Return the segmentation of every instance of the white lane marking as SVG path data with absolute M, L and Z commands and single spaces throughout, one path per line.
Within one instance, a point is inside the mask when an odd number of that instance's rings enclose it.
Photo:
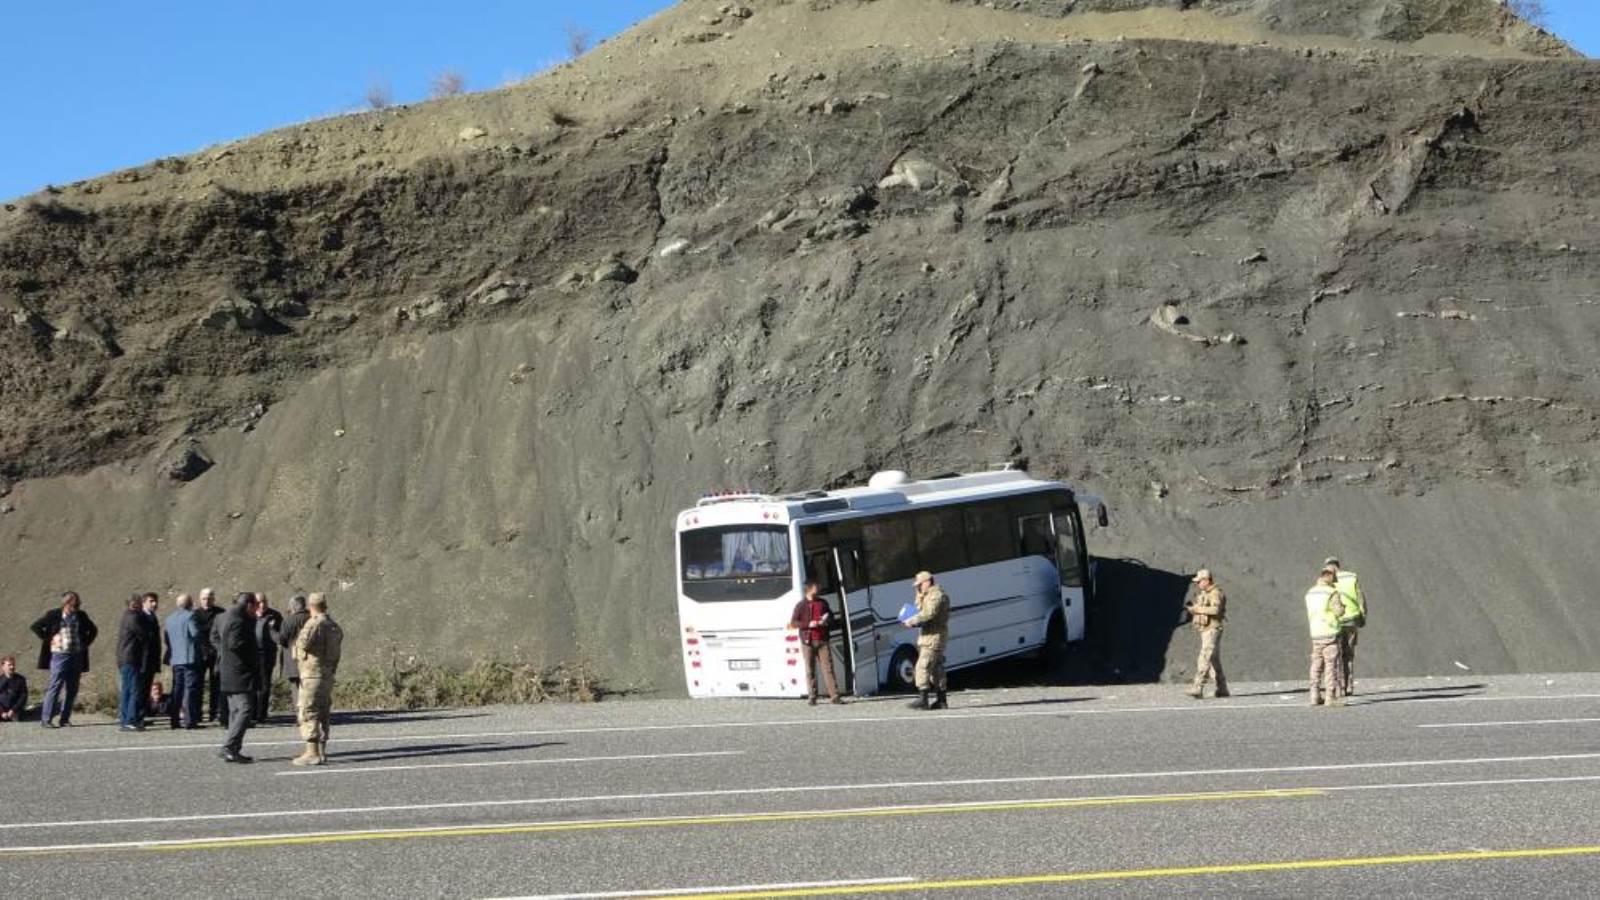
M 588 826 L 611 826 L 650 823 L 735 821 L 791 816 L 803 819 L 869 814 L 978 808 L 1022 802 L 1033 804 L 1090 804 L 1178 797 L 1202 799 L 1217 796 L 1217 791 L 1169 795 L 1127 794 L 1016 799 L 989 799 L 973 801 L 733 812 L 727 813 L 634 816 L 568 820 L 561 819 L 426 826 L 344 829 L 307 832 L 267 833 L 89 843 L 0 847 L 0 857 L 33 853 L 52 852 L 142 849 L 207 845 L 209 849 L 232 844 L 250 845 L 264 841 L 300 841 L 386 835 L 423 836 L 435 834 L 446 836 L 480 830 L 493 833 L 510 829 L 555 828 L 570 829 Z M 1307 785 L 1254 790 L 1266 798 L 1285 791 L 1322 792 L 1401 790 L 1549 782 L 1568 779 L 1535 777 L 1486 781 L 1433 782 L 1335 786 Z M 1587 779 L 1600 781 L 1600 776 L 1583 776 Z
M 497 760 L 493 761 L 352 767 L 338 766 L 330 768 L 305 769 L 275 772 L 277 776 L 337 775 L 364 773 L 410 771 L 418 770 L 561 764 L 619 761 L 636 761 L 744 755 L 745 751 L 702 751 L 673 753 L 510 760 Z
M 1454 728 L 1506 727 L 1513 726 L 1594 723 L 1600 723 L 1600 717 L 1581 718 L 1517 720 L 1477 722 L 1442 723 L 1421 724 L 1416 727 L 1429 729 Z
M 1506 779 L 1492 779 L 1362 785 L 1352 785 L 1321 787 L 1316 789 L 1333 792 L 1380 790 L 1499 786 L 1526 784 L 1546 784 L 1600 781 L 1600 775 L 1588 775 L 1586 776 L 1555 776 Z
M 561 894 L 530 895 L 518 897 L 497 898 L 500 900 L 611 900 L 615 898 L 689 896 L 701 894 L 768 891 L 779 890 L 838 888 L 911 883 L 917 879 L 910 876 L 897 877 L 806 882 L 798 882 L 689 888 Z
M 0 831 L 95 826 L 129 826 L 179 822 L 351 815 L 506 807 L 732 797 L 926 788 L 992 786 L 1095 781 L 1318 772 L 1340 770 L 1457 766 L 1600 760 L 1600 753 L 1467 758 L 1267 767 L 1031 776 L 758 787 L 666 792 L 630 793 L 352 807 L 207 814 L 189 813 L 171 816 L 41 822 L 0 822 Z
M 416 734 L 396 736 L 344 736 L 343 730 L 336 732 L 335 743 L 391 743 L 407 741 L 551 736 L 566 735 L 644 733 L 648 732 L 799 727 L 810 729 L 840 725 L 894 723 L 919 725 L 976 719 L 1091 716 L 1172 712 L 1189 713 L 1215 713 L 1306 708 L 1303 699 L 1290 702 L 1252 703 L 1217 703 L 1163 706 L 1032 710 L 985 712 L 983 707 L 967 712 L 840 717 L 819 716 L 812 718 L 649 725 L 631 725 L 453 733 Z M 0 751 L 0 757 L 74 754 L 219 749 L 217 742 L 156 745 L 127 744 L 105 747 L 54 748 L 46 747 Z M 1388 701 L 1382 703 L 1534 702 L 1600 698 L 1600 693 L 1577 694 L 1434 697 Z M 303 740 L 246 741 L 246 748 L 273 746 L 303 746 Z M 1352 706 L 1380 705 L 1375 701 L 1363 698 L 1351 702 Z M 1420 691 L 1447 690 L 1448 686 L 1416 688 Z

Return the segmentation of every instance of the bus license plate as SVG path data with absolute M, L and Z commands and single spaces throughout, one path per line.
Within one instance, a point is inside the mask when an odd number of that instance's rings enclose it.
M 728 662 L 730 670 L 758 670 L 760 666 L 759 660 L 755 659 L 735 659 Z

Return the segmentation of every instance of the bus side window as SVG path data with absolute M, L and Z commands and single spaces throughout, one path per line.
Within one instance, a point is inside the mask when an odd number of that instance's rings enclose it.
M 1021 552 L 1023 556 L 1042 556 L 1053 560 L 1055 557 L 1048 513 L 1024 516 L 1018 520 L 1021 544 Z
M 807 578 L 816 581 L 821 594 L 828 595 L 836 592 L 838 588 L 836 575 L 831 552 L 826 550 L 809 554 L 807 558 Z
M 970 565 L 982 565 L 1016 558 L 1017 545 L 1012 523 L 1004 501 L 981 503 L 966 507 L 964 512 L 967 551 Z
M 909 515 L 885 515 L 866 521 L 862 528 L 862 534 L 867 553 L 867 569 L 871 584 L 879 585 L 911 578 L 916 571 L 918 563 L 914 536 Z

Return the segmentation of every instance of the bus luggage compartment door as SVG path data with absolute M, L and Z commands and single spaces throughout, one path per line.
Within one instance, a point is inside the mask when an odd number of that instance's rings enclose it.
M 865 696 L 877 693 L 879 686 L 874 613 L 871 606 L 863 549 L 860 543 L 854 541 L 832 545 L 831 550 L 838 595 L 840 599 L 843 627 L 835 632 L 836 670 L 843 669 L 846 674 L 845 683 L 855 696 Z

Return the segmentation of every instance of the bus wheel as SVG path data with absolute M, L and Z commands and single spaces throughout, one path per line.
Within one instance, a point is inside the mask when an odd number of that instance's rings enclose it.
M 1044 655 L 1048 661 L 1057 661 L 1064 657 L 1067 651 L 1067 643 L 1064 619 L 1062 614 L 1058 611 L 1052 614 L 1047 625 L 1044 648 Z
M 889 663 L 888 686 L 890 690 L 900 692 L 909 692 L 915 689 L 915 668 L 918 654 L 915 647 L 908 645 L 902 645 L 895 650 Z
M 1059 611 L 1052 614 L 1047 624 L 1045 641 L 1039 656 L 1041 671 L 1047 676 L 1053 675 L 1065 665 L 1068 653 L 1064 617 Z

